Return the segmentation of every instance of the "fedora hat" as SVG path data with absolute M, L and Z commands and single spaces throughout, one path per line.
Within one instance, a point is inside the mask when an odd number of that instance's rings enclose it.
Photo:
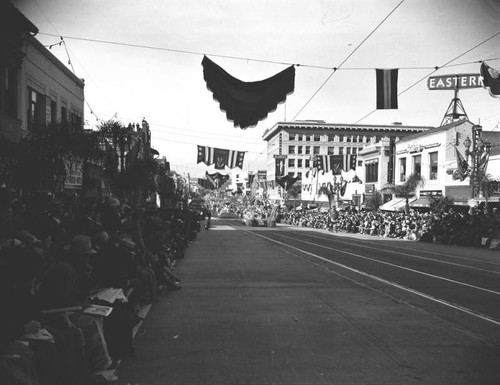
M 75 253 L 80 254 L 95 254 L 96 250 L 93 249 L 90 237 L 83 235 L 78 235 L 73 237 L 69 245 L 65 246 L 65 250 Z

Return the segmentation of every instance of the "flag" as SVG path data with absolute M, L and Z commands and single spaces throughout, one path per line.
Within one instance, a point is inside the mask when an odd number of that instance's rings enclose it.
M 206 164 L 208 166 L 214 163 L 214 156 L 213 158 L 214 153 L 214 149 L 210 147 L 202 146 L 198 145 L 198 152 L 197 163 L 201 163 L 202 162 Z
M 483 62 L 480 69 L 481 76 L 483 77 L 483 86 L 489 89 L 490 95 L 494 97 L 500 97 L 500 71 L 492 68 Z
M 251 187 L 255 178 L 255 174 L 249 173 L 248 176 L 248 183 L 249 187 Z
M 377 105 L 377 109 L 397 109 L 398 107 L 397 95 L 398 69 L 376 69 L 376 83 Z
M 275 177 L 280 177 L 285 175 L 285 160 L 283 159 L 276 158 L 275 161 Z
M 229 150 L 214 148 L 213 151 L 213 155 L 214 165 L 215 169 L 219 169 L 222 170 L 228 165 L 229 155 Z
M 233 122 L 235 127 L 239 127 L 243 129 L 254 126 L 261 120 L 265 119 L 269 112 L 276 110 L 278 104 L 284 102 L 287 96 L 294 92 L 295 70 L 293 65 L 273 76 L 264 80 L 249 82 L 244 82 L 234 77 L 204 55 L 202 62 L 203 70 L 203 75 L 207 88 L 213 93 L 213 99 L 219 102 L 220 109 L 226 113 L 227 119 Z
M 229 150 L 229 154 L 228 159 L 229 157 L 228 166 L 231 170 L 232 169 L 236 167 L 242 169 L 243 169 L 243 164 L 245 152 L 244 152 Z
M 215 189 L 219 189 L 229 178 L 229 175 L 224 175 L 217 172 L 210 175 L 207 171 L 206 173 L 206 177 L 209 182 L 211 182 Z
M 455 147 L 456 154 L 457 160 L 457 171 L 460 181 L 463 181 L 468 176 L 469 172 L 469 167 L 468 163 L 464 157 L 462 156 L 457 147 Z
M 282 177 L 278 177 L 276 180 L 277 184 L 286 190 L 290 189 L 297 181 L 299 179 L 298 175 L 290 176 L 291 175 L 286 175 Z
M 357 159 L 357 155 L 351 155 L 353 154 L 349 155 L 343 155 L 343 169 L 344 171 L 355 170 L 356 168 Z

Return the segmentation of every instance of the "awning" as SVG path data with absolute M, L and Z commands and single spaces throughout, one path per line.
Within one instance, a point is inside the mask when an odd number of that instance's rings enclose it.
M 406 204 L 406 199 L 404 198 L 395 198 L 385 203 L 381 206 L 379 208 L 380 210 L 387 211 L 397 211 L 402 210 L 405 208 Z M 409 199 L 410 206 L 412 204 L 411 203 L 418 199 L 413 197 Z
M 431 197 L 425 196 L 421 196 L 421 197 L 415 200 L 414 202 L 410 203 L 410 207 L 425 208 L 429 208 L 433 200 Z
M 405 199 L 403 198 L 393 198 L 393 199 L 385 203 L 379 207 L 380 210 L 387 211 L 396 211 L 396 209 L 394 208 L 394 204 L 395 205 L 402 202 L 404 203 Z

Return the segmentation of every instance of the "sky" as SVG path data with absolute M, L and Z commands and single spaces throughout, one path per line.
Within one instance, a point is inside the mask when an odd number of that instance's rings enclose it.
M 263 133 L 280 121 L 305 120 L 322 120 L 328 123 L 390 124 L 400 122 L 405 125 L 439 126 L 454 95 L 453 91 L 428 90 L 426 77 L 462 73 L 479 73 L 480 60 L 495 68 L 500 68 L 500 0 L 141 0 L 10 0 L 39 29 L 38 40 L 47 46 L 61 42 L 61 35 L 66 45 L 53 45 L 50 51 L 85 81 L 85 119 L 87 128 L 95 128 L 103 121 L 114 119 L 126 125 L 147 119 L 152 133 L 152 146 L 169 161 L 173 170 L 194 177 L 204 177 L 205 171 L 214 172 L 213 168 L 197 162 L 197 145 L 245 151 L 244 172 L 266 168 L 266 142 L 262 140 Z M 234 127 L 206 87 L 201 64 L 204 54 L 242 82 L 262 80 L 296 64 L 295 92 L 256 126 L 244 130 Z M 486 88 L 460 90 L 459 96 L 470 121 L 482 125 L 485 131 L 500 130 L 500 99 L 491 97 Z M 375 68 L 399 68 L 398 91 L 398 110 L 376 110 Z

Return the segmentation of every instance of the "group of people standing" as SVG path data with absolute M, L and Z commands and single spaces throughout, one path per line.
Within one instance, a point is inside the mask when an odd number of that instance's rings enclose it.
M 2 309 L 0 320 L 0 384 L 87 385 L 116 379 L 116 368 L 120 360 L 134 355 L 133 330 L 141 320 L 141 310 L 157 301 L 161 290 L 179 290 L 182 286 L 174 267 L 184 256 L 184 250 L 196 235 L 196 216 L 188 210 L 172 209 L 160 209 L 155 206 L 133 207 L 125 200 L 109 197 L 99 201 L 83 201 L 75 195 L 56 196 L 47 194 L 22 197 L 3 187 L 0 191 L 0 305 Z

